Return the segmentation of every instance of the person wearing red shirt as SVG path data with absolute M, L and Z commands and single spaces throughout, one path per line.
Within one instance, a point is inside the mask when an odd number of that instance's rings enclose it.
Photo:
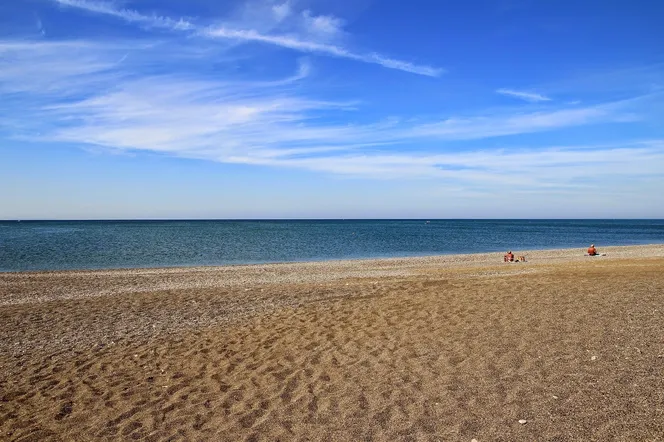
M 587 252 L 589 256 L 594 256 L 598 255 L 598 253 L 594 245 L 595 244 L 590 244 L 592 245 L 588 248 Z

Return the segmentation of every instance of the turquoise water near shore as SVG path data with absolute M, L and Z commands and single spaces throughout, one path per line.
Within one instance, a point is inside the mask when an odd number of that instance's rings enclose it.
M 664 220 L 429 220 L 290 220 L 230 221 L 206 220 L 184 221 L 0 221 L 0 271 L 88 269 L 217 265 L 366 258 L 398 257 L 516 250 L 586 247 L 592 242 L 599 246 L 664 243 Z

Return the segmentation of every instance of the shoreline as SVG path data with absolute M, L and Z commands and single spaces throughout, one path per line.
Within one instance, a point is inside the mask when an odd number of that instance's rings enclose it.
M 418 261 L 428 261 L 437 260 L 442 262 L 455 261 L 469 262 L 469 258 L 480 258 L 488 263 L 488 260 L 498 255 L 501 259 L 505 251 L 495 251 L 491 252 L 457 253 L 408 256 L 399 256 L 372 258 L 354 258 L 315 260 L 264 262 L 212 265 L 187 265 L 156 267 L 108 267 L 73 269 L 25 270 L 0 270 L 0 277 L 7 275 L 50 274 L 79 274 L 113 272 L 159 272 L 168 273 L 172 272 L 193 271 L 255 268 L 259 267 L 313 265 L 345 265 L 354 263 L 367 264 L 383 262 L 410 261 L 414 264 Z M 584 247 L 578 248 L 522 249 L 513 249 L 514 254 L 518 256 L 523 254 L 545 259 L 568 257 L 574 259 L 586 252 Z M 650 244 L 626 245 L 608 245 L 599 247 L 600 253 L 631 253 L 647 249 L 664 254 L 664 243 L 648 243 Z M 608 254 L 604 258 L 611 258 Z M 664 256 L 659 254 L 651 256 Z

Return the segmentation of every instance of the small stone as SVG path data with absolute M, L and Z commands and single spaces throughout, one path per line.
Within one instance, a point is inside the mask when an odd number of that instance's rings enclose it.
M 558 399 L 558 396 L 555 395 L 551 396 L 555 399 Z
M 591 359 L 593 361 L 595 361 L 597 358 L 597 356 L 592 356 Z
M 518 422 L 523 425 L 524 424 L 528 423 L 526 422 L 528 421 L 524 419 L 520 419 Z
M 476 439 L 472 439 L 471 442 L 478 442 L 478 440 Z

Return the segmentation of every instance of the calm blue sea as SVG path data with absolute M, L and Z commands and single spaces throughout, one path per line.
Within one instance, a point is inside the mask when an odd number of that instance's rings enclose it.
M 242 264 L 254 263 L 432 255 L 445 254 L 575 247 L 585 248 L 591 243 L 601 246 L 664 243 L 664 220 L 430 220 L 366 220 L 212 221 L 13 221 L 0 222 L 0 271 L 120 268 Z

